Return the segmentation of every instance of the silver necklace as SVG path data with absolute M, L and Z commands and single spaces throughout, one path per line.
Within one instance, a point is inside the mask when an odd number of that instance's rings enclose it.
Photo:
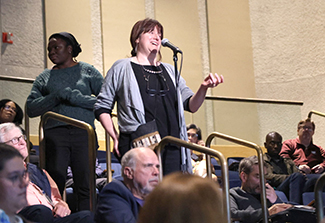
M 160 66 L 157 67 L 161 70 L 157 71 L 155 71 L 147 69 L 142 65 L 141 65 L 144 71 L 146 71 L 148 73 L 155 74 L 159 74 L 163 72 L 163 71 L 160 67 Z

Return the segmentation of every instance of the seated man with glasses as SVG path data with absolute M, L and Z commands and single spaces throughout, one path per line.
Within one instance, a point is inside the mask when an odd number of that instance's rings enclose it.
M 284 158 L 291 158 L 294 162 L 301 172 L 308 174 L 313 173 L 317 174 L 321 174 L 324 170 L 325 166 L 325 150 L 321 147 L 313 144 L 312 137 L 314 134 L 315 128 L 315 124 L 308 117 L 308 119 L 300 121 L 297 129 L 298 137 L 294 139 L 290 139 L 283 142 L 282 148 L 280 154 Z
M 282 148 L 280 154 L 284 158 L 291 158 L 294 162 L 297 167 L 302 173 L 306 174 L 307 180 L 304 188 L 304 192 L 310 192 L 314 191 L 314 187 L 318 178 L 319 178 L 320 174 L 324 172 L 325 164 L 325 150 L 321 147 L 314 144 L 312 138 L 314 134 L 315 128 L 315 123 L 309 118 L 305 119 L 307 120 L 303 120 L 298 123 L 297 130 L 298 137 L 294 139 L 290 139 L 283 142 Z
M 75 222 L 82 223 L 93 222 L 93 217 L 90 211 L 83 211 L 72 214 L 67 203 L 63 201 L 59 192 L 57 185 L 47 172 L 38 168 L 36 165 L 29 163 L 25 164 L 29 174 L 30 181 L 27 187 L 27 201 L 28 205 L 19 212 L 20 215 L 33 222 L 63 222 Z M 11 146 L 18 150 L 25 160 L 28 155 L 26 136 L 22 134 L 21 128 L 12 123 L 4 123 L 0 125 L 0 142 Z

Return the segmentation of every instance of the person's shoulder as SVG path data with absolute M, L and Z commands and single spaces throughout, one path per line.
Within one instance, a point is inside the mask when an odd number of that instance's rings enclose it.
M 37 79 L 48 77 L 50 76 L 51 71 L 52 70 L 47 68 L 43 70 L 36 78 Z
M 266 153 L 264 153 L 263 156 L 263 158 L 266 162 L 270 160 L 270 156 Z
M 95 73 L 100 73 L 95 67 L 94 65 L 81 61 L 79 62 L 78 63 L 78 67 L 79 65 L 81 69 L 86 70 L 87 70 L 87 73 L 92 73 L 97 72 Z
M 167 70 L 167 71 L 172 72 L 174 68 L 174 66 L 168 63 L 160 62 Z
M 284 145 L 292 145 L 298 143 L 299 139 L 298 141 L 298 138 L 293 138 L 295 139 L 288 139 L 284 141 L 283 142 Z
M 243 192 L 244 191 L 240 188 L 242 187 L 232 187 L 234 188 L 230 188 L 229 193 L 233 195 Z
M 113 179 L 110 183 L 109 183 L 102 189 L 101 193 L 110 193 L 112 191 L 120 191 L 120 192 L 129 190 L 124 184 L 122 181 Z
M 124 59 L 120 59 L 116 61 L 113 63 L 112 67 L 117 67 L 126 66 L 124 65 L 130 63 L 132 58 L 122 58 Z

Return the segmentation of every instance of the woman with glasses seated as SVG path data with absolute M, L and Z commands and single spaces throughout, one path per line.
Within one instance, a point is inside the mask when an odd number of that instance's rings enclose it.
M 0 222 L 20 223 L 25 222 L 16 213 L 21 209 L 27 205 L 26 194 L 26 189 L 28 185 L 29 179 L 28 174 L 25 168 L 23 160 L 23 156 L 17 150 L 10 146 L 2 143 L 0 143 Z
M 205 154 L 204 154 L 197 152 L 191 151 L 192 164 L 193 168 L 193 172 L 194 174 L 202 177 L 206 177 L 207 176 L 206 165 L 206 161 Z M 197 125 L 193 124 L 190 124 L 186 126 L 187 130 L 188 142 L 196 144 L 203 146 L 205 146 L 205 142 L 202 139 L 201 130 Z M 215 174 L 215 170 L 212 164 L 211 165 L 212 179 L 216 181 L 218 180 L 217 176 Z
M 23 116 L 24 116 L 23 111 L 19 105 L 15 102 L 9 99 L 4 99 L 0 100 L 0 124 L 5 123 L 11 122 L 15 124 L 21 128 L 24 133 L 25 131 L 20 125 L 22 124 Z M 39 158 L 37 154 L 35 149 L 31 149 L 33 148 L 33 144 L 29 141 L 30 155 L 30 162 L 36 165 L 40 164 L 39 163 Z
M 9 99 L 3 99 L 1 100 L 0 101 L 0 125 L 1 123 L 12 122 L 16 124 L 16 125 L 20 125 L 22 124 L 23 116 L 23 112 L 21 108 L 18 104 L 13 101 Z
M 133 26 L 131 33 L 130 40 L 132 47 L 131 55 L 132 57 L 116 61 L 107 73 L 101 92 L 98 97 L 95 106 L 95 115 L 112 138 L 114 143 L 114 151 L 119 159 L 129 150 L 133 147 L 140 146 L 146 146 L 154 144 L 162 138 L 166 136 L 173 136 L 187 141 L 186 125 L 184 118 L 184 110 L 191 112 L 196 112 L 204 101 L 207 88 L 214 87 L 223 82 L 223 77 L 216 74 L 210 74 L 204 80 L 195 94 L 187 87 L 184 79 L 180 75 L 177 90 L 175 86 L 175 75 L 174 66 L 161 62 L 160 48 L 163 37 L 163 26 L 156 20 L 147 18 L 139 21 Z M 186 152 L 177 146 L 169 144 L 164 149 L 162 153 L 163 174 L 181 170 L 181 165 L 183 165 L 182 169 L 191 171 L 190 152 Z M 119 135 L 114 127 L 111 116 L 111 114 L 116 101 L 119 127 Z M 145 133 L 143 138 L 134 136 L 139 133 L 140 129 L 148 130 L 149 138 Z M 154 134 L 156 129 L 160 134 Z

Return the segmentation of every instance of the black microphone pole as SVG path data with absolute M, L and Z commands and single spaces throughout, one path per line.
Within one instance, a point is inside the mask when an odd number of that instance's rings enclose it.
M 175 73 L 175 83 L 176 101 L 175 106 L 176 106 L 175 110 L 176 112 L 178 123 L 179 132 L 181 132 L 181 127 L 179 126 L 180 120 L 179 110 L 178 105 L 178 101 L 179 97 L 178 97 L 179 79 L 179 74 L 180 76 L 178 69 L 178 64 L 177 66 L 178 59 L 177 55 L 178 51 L 174 50 L 173 51 L 173 57 Z M 183 161 L 184 157 L 182 157 L 182 152 L 181 153 L 181 170 L 183 173 L 187 172 L 187 165 L 186 161 L 185 162 L 185 164 Z M 185 159 L 186 160 L 186 150 L 185 151 Z M 180 148 L 181 150 L 182 151 L 182 148 Z

